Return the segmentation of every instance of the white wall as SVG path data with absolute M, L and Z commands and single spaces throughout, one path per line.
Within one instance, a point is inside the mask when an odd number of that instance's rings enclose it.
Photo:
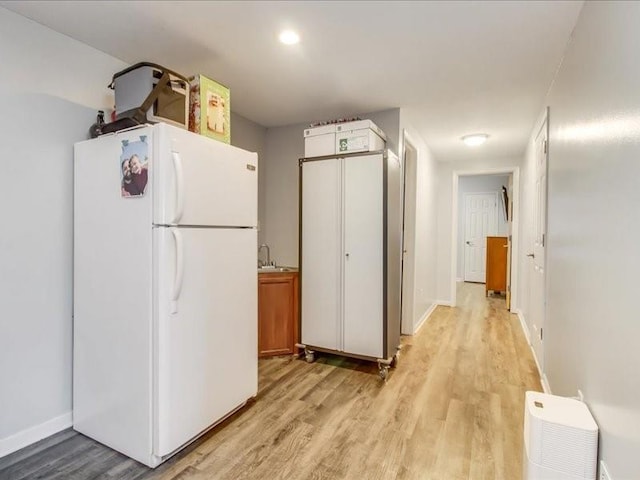
M 547 268 L 548 276 L 547 318 L 545 324 L 545 369 L 552 391 L 561 395 L 575 395 L 580 388 L 600 428 L 600 457 L 607 463 L 612 479 L 640 479 L 640 378 L 637 373 L 640 362 L 640 324 L 638 312 L 638 273 L 640 269 L 640 216 L 640 63 L 637 58 L 640 41 L 640 2 L 606 2 L 586 2 L 549 95 L 550 117 Z
M 400 116 L 400 134 L 405 130 L 418 153 L 416 180 L 415 258 L 414 271 L 415 280 L 414 289 L 413 324 L 415 328 L 419 327 L 425 316 L 435 305 L 437 297 L 437 280 L 436 276 L 437 252 L 437 164 L 424 140 L 412 125 L 412 119 L 401 109 Z M 401 135 L 399 152 L 403 150 Z
M 402 133 L 400 126 L 401 117 L 399 108 L 395 108 L 382 111 L 365 113 L 357 115 L 361 118 L 372 120 L 376 125 L 384 131 L 387 137 L 387 141 L 386 148 L 397 154 L 399 153 L 398 147 L 401 143 L 401 137 Z
M 0 7 L 0 59 L 3 69 L 0 79 L 0 129 L 3 133 L 0 144 L 3 172 L 0 176 L 0 209 L 4 225 L 0 239 L 0 303 L 3 309 L 0 318 L 0 456 L 69 426 L 71 422 L 72 288 L 72 241 L 73 143 L 88 138 L 88 129 L 94 121 L 98 109 L 110 110 L 113 106 L 113 94 L 107 87 L 114 73 L 126 67 L 125 63 Z M 238 115 L 232 114 L 234 145 L 264 154 L 264 128 Z
M 263 164 L 265 160 L 266 142 L 266 128 L 238 114 L 231 112 L 231 144 L 240 148 L 250 151 L 258 153 L 258 217 L 259 225 L 264 225 L 265 207 L 265 182 Z M 258 236 L 258 243 L 263 243 L 263 231 L 259 229 Z
M 264 160 L 260 163 L 263 181 L 261 185 L 264 209 L 262 218 L 260 240 L 270 246 L 271 258 L 281 265 L 298 266 L 298 244 L 299 158 L 304 157 L 304 140 L 303 133 L 309 124 L 305 123 L 267 129 Z M 384 131 L 388 138 L 387 147 L 396 151 L 399 140 L 400 109 L 386 110 L 358 115 L 364 119 L 370 119 Z
M 0 303 L 2 310 L 0 317 L 0 456 L 70 424 L 71 416 L 72 270 L 72 177 L 73 143 L 86 138 L 98 108 L 111 108 L 114 102 L 106 86 L 114 73 L 126 65 L 118 60 L 8 11 L 0 7 L 0 60 L 2 64 L 0 108 L 1 154 L 3 170 L 0 180 L 0 207 L 3 223 L 0 239 Z
M 437 165 L 437 196 L 438 200 L 437 227 L 437 250 L 438 254 L 437 265 L 437 294 L 438 301 L 445 304 L 453 300 L 451 269 L 453 250 L 456 240 L 452 238 L 452 201 L 453 175 L 454 171 L 459 171 L 467 174 L 478 173 L 494 170 L 521 166 L 522 158 L 479 158 L 475 160 L 456 161 L 452 162 L 440 161 Z
M 271 259 L 281 265 L 298 266 L 298 229 L 299 165 L 298 160 L 304 156 L 304 143 L 303 132 L 307 124 L 295 125 L 268 129 L 266 137 L 265 160 L 261 164 L 263 182 L 261 186 L 264 193 L 264 220 L 261 224 L 261 241 L 269 245 L 271 253 Z
M 505 220 L 502 189 L 503 186 L 508 188 L 509 175 L 480 175 L 478 176 L 463 176 L 459 178 L 458 197 L 458 214 L 457 257 L 457 279 L 464 279 L 465 211 L 465 194 L 470 193 L 495 193 L 498 201 L 497 206 L 497 220 L 495 236 L 508 236 L 508 222 Z

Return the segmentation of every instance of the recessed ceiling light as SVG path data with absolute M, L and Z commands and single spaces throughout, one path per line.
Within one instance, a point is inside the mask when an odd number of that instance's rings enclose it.
M 484 134 L 473 134 L 469 135 L 466 135 L 462 137 L 461 138 L 464 143 L 469 146 L 478 146 L 484 143 L 485 143 L 489 136 L 490 135 Z
M 279 38 L 280 42 L 286 45 L 293 45 L 299 43 L 300 39 L 299 35 L 295 32 L 291 30 L 284 30 L 279 34 Z

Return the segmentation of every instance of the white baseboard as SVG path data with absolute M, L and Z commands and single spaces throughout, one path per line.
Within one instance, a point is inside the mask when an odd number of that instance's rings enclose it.
M 38 425 L 29 428 L 16 433 L 6 438 L 0 439 L 0 458 L 27 446 L 72 426 L 72 412 L 68 412 Z
M 418 322 L 416 326 L 414 326 L 414 335 L 418 333 L 419 330 L 426 324 L 428 319 L 430 316 L 435 310 L 439 303 L 435 302 L 427 309 L 427 310 L 423 315 Z
M 511 311 L 518 316 L 521 326 L 522 330 L 524 334 L 528 344 L 531 346 L 531 342 L 530 337 L 529 330 L 524 317 L 520 309 L 515 309 Z M 534 352 L 534 356 L 535 358 L 535 354 Z
M 544 393 L 551 394 L 552 394 L 551 390 L 546 374 L 543 374 L 541 377 L 541 381 Z
M 456 279 L 457 283 L 460 283 L 464 281 L 464 279 L 460 277 L 457 277 Z
M 520 309 L 515 309 L 511 312 L 517 315 L 519 319 L 521 327 L 524 334 L 537 367 L 541 381 L 542 386 L 545 393 L 551 394 L 551 390 L 546 376 L 542 370 L 537 356 L 530 339 L 529 330 L 525 319 Z
M 435 303 L 437 305 L 450 307 L 452 306 L 452 302 L 449 300 L 436 300 Z

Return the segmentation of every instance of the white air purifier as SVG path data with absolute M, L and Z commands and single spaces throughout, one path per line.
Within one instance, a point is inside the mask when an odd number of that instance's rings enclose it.
M 598 427 L 585 404 L 578 400 L 531 391 L 527 391 L 525 399 L 523 468 L 523 480 L 595 480 L 597 468 Z

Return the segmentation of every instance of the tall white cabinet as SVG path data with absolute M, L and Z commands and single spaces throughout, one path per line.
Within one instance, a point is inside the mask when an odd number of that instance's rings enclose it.
M 400 163 L 394 154 L 381 151 L 330 157 L 305 158 L 300 161 L 301 189 L 300 215 L 301 319 L 301 338 L 308 354 L 314 350 L 333 352 L 360 358 L 378 360 L 381 366 L 381 375 L 386 377 L 386 367 L 395 358 L 400 340 L 401 197 L 400 182 Z

